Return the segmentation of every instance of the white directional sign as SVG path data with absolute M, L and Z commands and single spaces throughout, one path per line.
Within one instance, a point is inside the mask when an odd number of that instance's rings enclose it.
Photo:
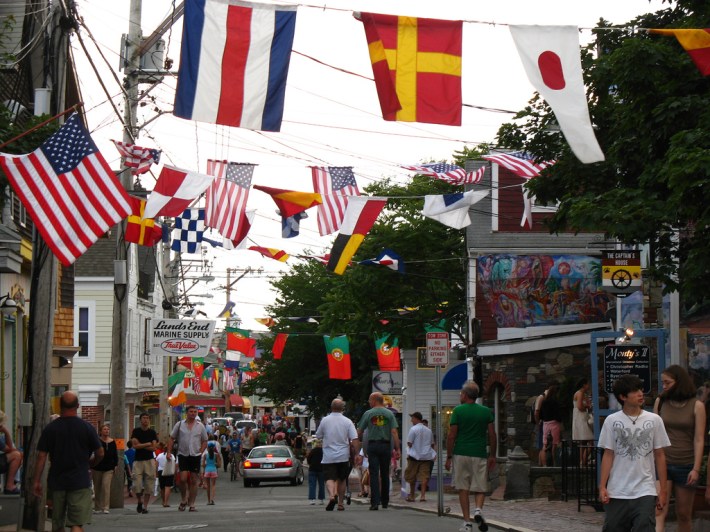
M 434 366 L 446 366 L 449 362 L 449 334 L 445 332 L 428 332 L 426 335 L 426 345 L 427 365 Z

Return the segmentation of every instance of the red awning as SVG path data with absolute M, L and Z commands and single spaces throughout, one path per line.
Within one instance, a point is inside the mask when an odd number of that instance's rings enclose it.
M 187 400 L 185 404 L 187 406 L 192 406 L 219 407 L 224 407 L 225 403 L 224 398 L 220 397 L 211 397 L 195 395 L 187 395 Z
M 244 398 L 241 396 L 237 394 L 231 394 L 230 397 L 230 402 L 232 406 L 237 407 L 243 407 L 244 405 Z

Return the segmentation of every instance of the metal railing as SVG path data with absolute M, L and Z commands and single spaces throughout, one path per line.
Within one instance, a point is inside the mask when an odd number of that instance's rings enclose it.
M 598 498 L 598 465 L 600 461 L 601 451 L 592 443 L 588 444 L 563 440 L 561 444 L 562 498 L 566 501 L 573 497 L 577 498 L 579 512 L 582 505 L 588 505 L 601 512 L 603 508 Z

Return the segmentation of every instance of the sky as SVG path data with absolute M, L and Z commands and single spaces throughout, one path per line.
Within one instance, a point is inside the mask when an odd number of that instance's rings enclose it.
M 661 0 L 598 0 L 594 3 L 565 0 L 498 0 L 494 2 L 399 0 L 334 0 L 327 4 L 299 5 L 287 87 L 283 125 L 279 133 L 253 131 L 184 120 L 171 115 L 179 64 L 182 18 L 175 23 L 171 32 L 164 35 L 167 57 L 174 59 L 173 74 L 151 89 L 139 111 L 138 123 L 144 125 L 136 144 L 163 150 L 161 162 L 205 173 L 208 157 L 257 164 L 252 184 L 312 192 L 310 166 L 352 166 L 360 189 L 387 176 L 403 183 L 412 176 L 400 166 L 425 161 L 451 161 L 453 152 L 482 143 L 494 143 L 498 127 L 512 118 L 512 112 L 522 109 L 533 94 L 507 27 L 511 24 L 572 25 L 579 27 L 581 44 L 590 41 L 592 28 L 600 18 L 619 25 L 640 14 L 661 8 Z M 384 121 L 381 116 L 362 24 L 353 17 L 354 10 L 432 18 L 463 20 L 463 124 L 459 127 Z M 87 47 L 111 98 L 104 93 L 83 51 L 74 39 L 74 50 L 90 131 L 102 154 L 116 168 L 121 161 L 110 139 L 122 140 L 122 128 L 109 100 L 123 110 L 122 95 L 111 71 L 122 80 L 124 73 L 118 71 L 121 34 L 128 32 L 129 0 L 77 0 L 77 9 L 90 33 L 81 30 Z M 188 294 L 208 294 L 213 298 L 191 297 L 210 318 L 215 317 L 225 304 L 226 268 L 237 268 L 232 280 L 248 267 L 255 271 L 234 284 L 231 299 L 245 329 L 264 330 L 253 318 L 267 317 L 265 309 L 276 297 L 268 282 L 279 277 L 300 259 L 292 258 L 284 264 L 247 250 L 231 251 L 210 247 L 202 255 L 182 255 L 196 265 L 207 259 L 216 281 L 197 284 Z M 271 198 L 252 189 L 247 207 L 257 209 L 257 217 L 249 236 L 251 245 L 279 248 L 293 255 L 309 250 L 321 255 L 329 251 L 334 235 L 319 237 L 314 208 L 301 224 L 301 235 L 293 239 L 281 239 L 280 221 Z M 143 4 L 142 30 L 145 37 L 172 11 L 172 0 L 147 0 Z M 141 180 L 144 187 L 151 189 L 156 181 L 149 174 Z M 196 277 L 204 273 L 193 269 L 187 277 Z M 160 166 L 152 171 L 157 178 Z

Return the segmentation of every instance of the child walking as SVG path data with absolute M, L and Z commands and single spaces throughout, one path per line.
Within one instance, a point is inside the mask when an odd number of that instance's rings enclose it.
M 217 442 L 213 440 L 208 442 L 208 446 L 202 456 L 202 470 L 203 472 L 201 480 L 205 485 L 207 491 L 208 505 L 215 505 L 214 501 L 216 486 L 216 481 L 219 468 L 222 467 L 222 457 L 220 453 L 217 449 Z

